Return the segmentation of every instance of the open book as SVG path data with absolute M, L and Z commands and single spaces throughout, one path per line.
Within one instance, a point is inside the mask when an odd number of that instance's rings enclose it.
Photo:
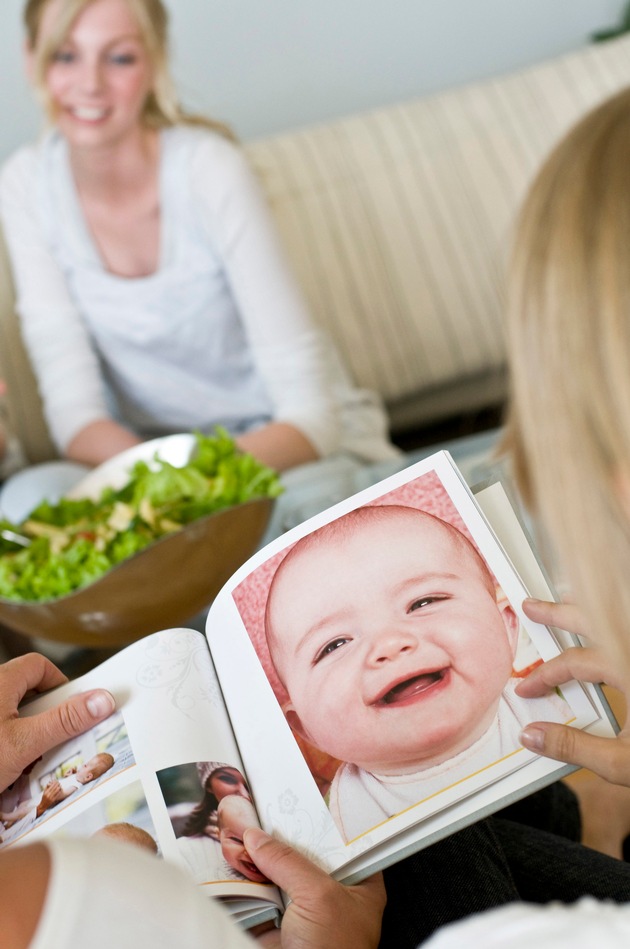
M 209 609 L 205 636 L 192 629 L 169 629 L 141 639 L 78 680 L 28 704 L 23 714 L 33 714 L 75 691 L 104 686 L 115 694 L 119 709 L 97 728 L 49 752 L 0 797 L 1 848 L 51 835 L 114 834 L 150 848 L 187 869 L 208 894 L 222 898 L 245 927 L 282 912 L 284 896 L 258 873 L 242 845 L 243 828 L 254 822 L 297 847 L 341 881 L 356 882 L 550 782 L 572 769 L 524 750 L 517 739 L 522 727 L 533 720 L 553 720 L 612 737 L 617 726 L 598 687 L 573 683 L 543 699 L 523 700 L 515 690 L 520 677 L 573 642 L 572 637 L 530 622 L 520 609 L 527 592 L 552 597 L 526 536 L 499 483 L 473 497 L 447 452 L 439 452 L 301 524 L 257 553 L 230 578 Z

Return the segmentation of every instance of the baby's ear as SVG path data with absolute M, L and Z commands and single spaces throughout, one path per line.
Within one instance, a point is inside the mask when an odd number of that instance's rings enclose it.
M 513 608 L 505 596 L 499 591 L 499 598 L 497 602 L 497 606 L 500 612 L 505 627 L 513 658 L 515 656 L 517 648 L 520 624 L 517 616 Z
M 294 732 L 307 741 L 311 741 L 306 730 L 303 726 L 300 718 L 298 714 L 295 710 L 292 703 L 289 701 L 282 704 L 282 710 L 289 725 Z

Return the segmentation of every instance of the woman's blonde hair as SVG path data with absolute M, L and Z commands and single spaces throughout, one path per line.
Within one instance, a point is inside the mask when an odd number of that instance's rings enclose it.
M 179 124 L 184 124 L 208 127 L 232 139 L 234 135 L 227 126 L 205 117 L 188 113 L 181 107 L 169 67 L 169 16 L 162 0 L 125 0 L 139 27 L 143 42 L 153 68 L 154 78 L 153 87 L 147 98 L 141 118 L 147 127 L 159 129 Z M 34 56 L 34 80 L 46 111 L 50 115 L 51 111 L 46 92 L 46 74 L 55 53 L 64 42 L 79 14 L 95 0 L 63 0 L 53 29 L 44 44 L 39 42 L 40 29 L 44 10 L 52 0 L 27 0 L 23 14 L 27 43 Z
M 587 115 L 554 150 L 536 178 L 522 209 L 512 258 L 508 297 L 508 335 L 512 392 L 508 438 L 518 484 L 529 505 L 539 515 L 560 555 L 574 596 L 586 612 L 594 637 L 607 643 L 626 661 L 630 660 L 630 505 L 627 500 L 630 482 L 630 90 L 617 95 Z

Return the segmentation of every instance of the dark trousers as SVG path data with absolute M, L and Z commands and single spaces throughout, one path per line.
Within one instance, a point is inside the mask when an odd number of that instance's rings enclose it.
M 544 903 L 554 900 L 569 903 L 587 895 L 619 902 L 630 901 L 630 864 L 606 856 L 581 845 L 579 810 L 576 798 L 566 785 L 558 783 L 482 821 L 469 827 L 387 869 L 384 874 L 388 897 L 379 949 L 414 949 L 441 926 L 474 913 L 516 901 Z

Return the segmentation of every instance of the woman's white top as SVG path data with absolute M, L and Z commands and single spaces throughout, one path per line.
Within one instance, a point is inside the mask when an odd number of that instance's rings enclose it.
M 0 210 L 17 288 L 17 306 L 53 436 L 61 451 L 86 424 L 112 416 L 145 438 L 196 428 L 209 432 L 219 423 L 236 435 L 271 420 L 288 422 L 304 433 L 322 457 L 344 448 L 369 461 L 389 458 L 395 453 L 386 438 L 386 419 L 376 395 L 353 388 L 328 340 L 314 327 L 296 283 L 290 273 L 261 190 L 241 151 L 221 136 L 205 129 L 180 126 L 161 131 L 160 185 L 161 235 L 159 266 L 153 274 L 140 278 L 123 278 L 106 271 L 85 220 L 73 180 L 66 141 L 53 131 L 39 145 L 21 148 L 5 164 L 0 175 Z
M 49 839 L 47 843 L 52 859 L 52 873 L 40 922 L 29 949 L 74 949 L 89 936 L 90 949 L 135 949 L 144 945 L 159 949 L 246 949 L 255 945 L 228 917 L 219 904 L 205 896 L 182 871 L 137 848 L 112 840 Z M 574 904 L 537 906 L 518 903 L 473 916 L 441 929 L 422 946 L 427 949 L 502 949 L 556 949 L 560 946 L 587 949 L 600 945 L 610 949 L 625 949 L 630 943 L 630 907 L 584 899 Z M 422 913 L 422 895 L 419 891 L 417 905 L 409 911 Z M 330 946 L 336 945 L 334 927 L 330 933 Z
M 625 949 L 630 943 L 630 906 L 626 904 L 605 903 L 589 898 L 584 898 L 577 903 L 569 904 L 550 903 L 542 906 L 516 903 L 473 916 L 439 930 L 432 938 L 422 944 L 422 949 L 531 949 L 566 949 L 591 949 L 598 946 L 607 949 Z
M 183 871 L 134 846 L 111 840 L 82 840 L 74 838 L 50 839 L 47 843 L 52 859 L 52 871 L 41 919 L 29 949 L 74 949 L 88 940 L 91 949 L 137 949 L 144 946 L 157 949 L 250 949 L 255 944 L 232 922 L 219 903 L 205 895 Z

